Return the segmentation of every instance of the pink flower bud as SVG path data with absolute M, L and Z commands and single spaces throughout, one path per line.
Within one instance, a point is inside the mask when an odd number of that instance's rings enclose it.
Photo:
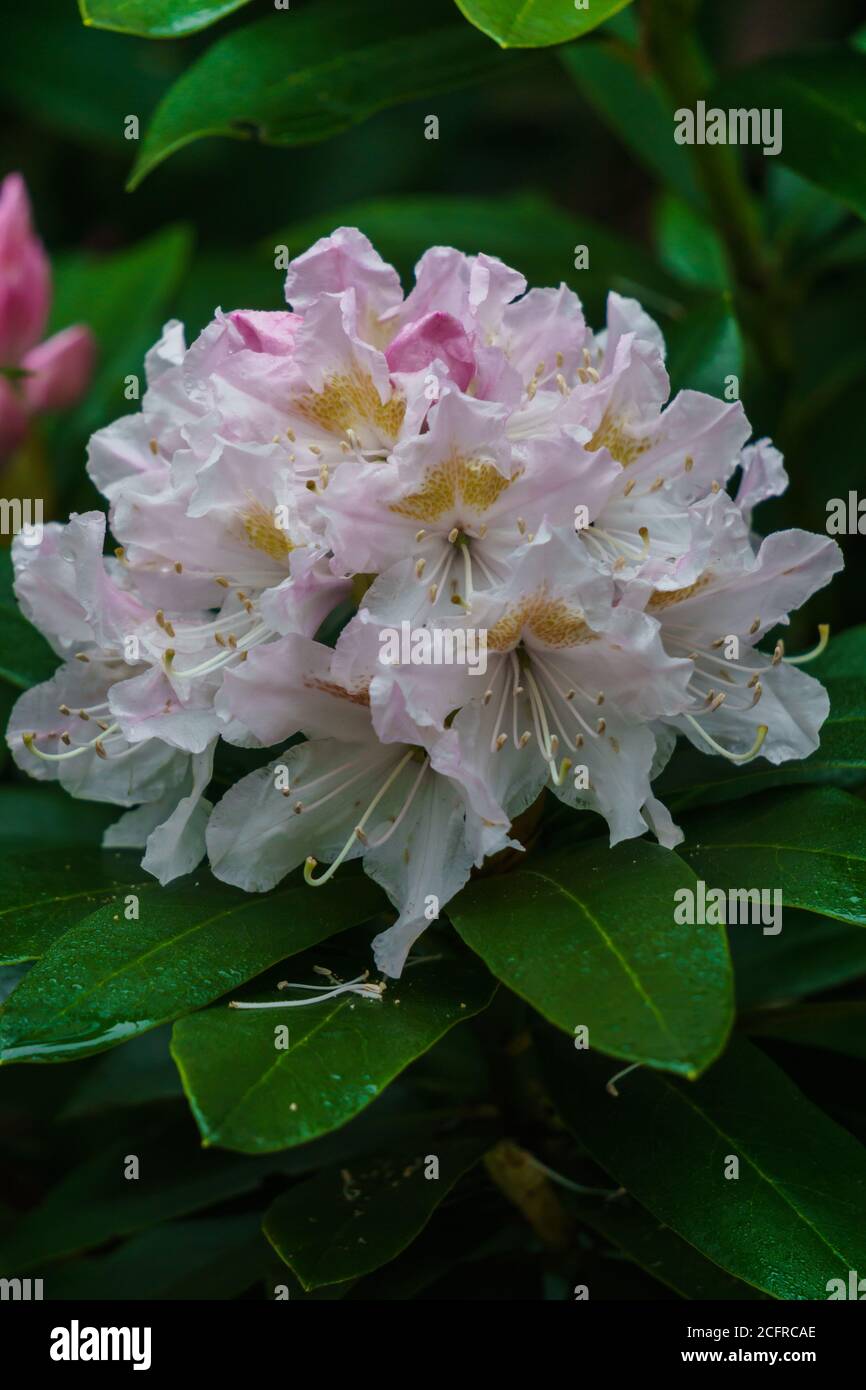
M 23 358 L 22 367 L 30 374 L 23 379 L 23 395 L 29 410 L 36 412 L 64 409 L 74 404 L 84 392 L 91 376 L 95 354 L 95 343 L 89 329 L 80 324 L 64 329 L 30 350 Z
M 29 199 L 24 181 L 20 174 L 14 173 L 7 176 L 0 187 L 0 366 L 16 365 L 24 352 L 37 341 L 44 327 L 50 303 L 51 287 L 50 265 L 42 245 L 32 228 Z

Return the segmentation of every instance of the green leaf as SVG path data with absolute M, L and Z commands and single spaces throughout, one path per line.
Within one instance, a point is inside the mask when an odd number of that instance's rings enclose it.
M 481 251 L 495 255 L 523 273 L 531 286 L 557 285 L 564 280 L 576 290 L 590 313 L 603 315 L 609 289 L 638 298 L 654 313 L 670 317 L 683 313 L 683 288 L 637 244 L 584 217 L 575 218 L 539 194 L 527 193 L 498 198 L 434 195 L 413 195 L 356 203 L 284 228 L 262 244 L 272 258 L 274 245 L 286 244 L 294 256 L 338 225 L 357 226 L 365 232 L 386 260 L 393 261 L 405 284 L 410 286 L 415 263 L 431 244 L 451 245 L 469 254 Z M 578 272 L 574 266 L 576 246 L 589 247 L 590 268 Z
M 142 1035 L 121 1048 L 114 1049 L 83 1065 L 85 1078 L 72 1091 L 61 1115 L 62 1120 L 74 1119 L 121 1107 L 139 1106 L 157 1101 L 183 1099 L 182 1088 L 170 1055 L 170 1028 L 167 1026 Z
M 749 1019 L 746 1025 L 749 1034 L 778 1039 L 808 1047 L 815 1047 L 840 1053 L 866 1061 L 866 1004 L 862 1001 L 838 1001 L 826 1003 L 815 1003 L 789 1009 L 776 1009 Z
M 504 48 L 536 48 L 569 42 L 592 30 L 623 9 L 631 0 L 595 0 L 580 8 L 570 3 L 551 4 L 549 0 L 456 0 L 459 9 L 472 24 Z
M 0 1247 L 0 1270 L 18 1272 L 66 1254 L 95 1247 L 158 1222 L 182 1216 L 254 1190 L 274 1167 L 274 1161 L 241 1159 L 233 1155 L 202 1152 L 186 1119 L 181 1124 L 137 1115 L 134 1129 L 100 1143 L 100 1148 L 53 1187 L 39 1205 L 27 1212 Z M 138 1178 L 126 1177 L 130 1156 L 138 1159 Z
M 552 1036 L 541 1039 L 554 1096 L 562 1117 L 597 1161 L 661 1222 L 726 1271 L 780 1299 L 827 1299 L 827 1281 L 866 1267 L 866 1149 L 809 1102 L 783 1072 L 751 1044 L 738 1038 L 699 1082 L 690 1085 L 648 1070 L 635 1073 L 622 1082 L 617 1100 L 604 1089 L 610 1063 L 574 1049 Z M 739 1178 L 724 1177 L 730 1156 L 739 1158 Z
M 683 389 L 703 391 L 718 397 L 726 390 L 728 376 L 735 376 L 739 383 L 743 369 L 743 342 L 729 291 L 719 295 L 694 308 L 683 320 L 672 328 L 668 336 L 668 366 L 673 392 Z
M 204 1142 L 254 1154 L 302 1144 L 343 1125 L 372 1102 L 407 1065 L 431 1047 L 453 1025 L 479 1012 L 489 1002 L 493 986 L 488 974 L 471 960 L 435 959 L 409 967 L 399 982 L 390 982 L 380 1002 L 349 994 L 299 1009 L 239 1011 L 218 1007 L 182 1020 L 175 1026 L 172 1050 Z M 313 972 L 316 965 L 333 965 L 328 953 L 318 950 L 292 963 L 292 981 L 323 984 Z M 333 962 L 342 978 L 357 976 L 359 962 Z M 277 1034 L 281 1025 L 289 1028 L 287 1041 Z M 244 995 L 262 998 L 258 987 Z M 274 988 L 264 998 L 281 998 Z
M 150 38 L 175 38 L 196 32 L 216 22 L 246 4 L 250 0 L 78 0 L 83 23 L 87 26 Z
M 106 828 L 118 819 L 120 812 L 118 807 L 72 798 L 62 787 L 32 783 L 0 786 L 0 842 L 6 850 L 24 851 L 51 848 L 98 848 Z M 0 925 L 0 953 L 3 948 L 3 927 Z
M 672 273 L 685 282 L 704 289 L 723 291 L 728 287 L 729 278 L 722 244 L 709 224 L 685 202 L 671 195 L 663 195 L 657 202 L 655 212 L 655 237 L 661 261 Z
M 693 165 L 687 150 L 673 140 L 673 109 L 665 90 L 648 69 L 641 52 L 634 46 L 620 42 L 595 41 L 567 47 L 560 52 L 561 61 L 584 97 L 629 150 L 663 186 L 670 187 L 695 208 L 701 208 L 704 200 L 695 178 Z
M 62 846 L 50 852 L 43 850 L 20 853 L 0 859 L 0 962 L 7 964 L 38 959 L 72 926 L 102 905 L 110 917 L 121 911 L 125 894 L 133 891 L 139 894 L 151 893 L 158 888 L 155 880 L 141 869 L 139 855 Z M 74 815 L 75 802 L 68 797 L 69 815 Z
M 399 1158 L 379 1156 L 342 1172 L 326 1170 L 279 1197 L 265 1216 L 263 1230 L 276 1251 L 308 1290 L 353 1279 L 373 1271 L 400 1254 L 423 1229 L 437 1207 L 464 1174 L 480 1159 L 490 1139 L 431 1140 L 429 1154 L 413 1153 Z M 425 1172 L 430 1156 L 438 1160 L 438 1177 L 426 1177 Z
M 784 914 L 782 934 L 776 937 L 732 926 L 728 932 L 734 966 L 736 999 L 739 1010 L 751 1009 L 764 1005 L 774 1006 L 847 983 L 866 974 L 866 933 L 859 927 L 810 913 L 789 909 Z
M 722 1048 L 732 1020 L 732 977 L 724 935 L 719 927 L 685 927 L 674 924 L 675 891 L 695 883 L 692 872 L 675 854 L 644 841 L 632 841 L 610 849 L 606 840 L 536 859 L 509 875 L 470 883 L 448 911 L 458 931 L 500 979 L 558 1027 L 572 1035 L 580 1024 L 588 1027 L 590 1045 L 613 1056 L 695 1076 L 708 1065 Z
M 272 1254 L 262 1234 L 258 1212 L 168 1222 L 135 1236 L 120 1247 L 99 1259 L 79 1260 L 46 1272 L 46 1285 L 53 1300 L 226 1300 L 238 1297 L 264 1276 Z
M 22 691 L 49 678 L 58 666 L 58 658 L 41 635 L 21 613 L 12 588 L 13 572 L 10 551 L 2 550 L 0 554 L 0 680 Z
M 569 1209 L 594 1230 L 625 1252 L 635 1264 L 685 1298 L 695 1300 L 757 1300 L 762 1296 L 748 1284 L 735 1279 L 709 1260 L 643 1209 L 626 1194 L 603 1200 L 583 1197 L 568 1202 Z
M 183 68 L 186 57 L 183 46 L 163 45 L 157 55 L 148 43 L 118 40 L 115 35 L 84 28 L 71 0 L 44 0 L 38 5 L 7 6 L 3 22 L 3 42 L 0 46 L 0 77 L 5 103 L 21 112 L 37 131 L 49 130 L 63 142 L 63 158 L 71 158 L 65 142 L 74 141 L 97 147 L 106 164 L 100 164 L 99 180 L 122 178 L 121 161 L 129 158 L 129 142 L 124 138 L 125 115 L 149 112 Z
M 782 162 L 866 218 L 866 53 L 838 47 L 775 57 L 736 72 L 713 93 L 708 107 L 782 109 Z
M 690 817 L 685 826 L 686 841 L 679 851 L 711 888 L 781 889 L 783 906 L 800 908 L 858 925 L 866 925 L 866 803 L 841 790 L 827 787 L 794 791 L 753 799 L 739 809 L 736 816 L 721 808 Z
M 98 910 L 65 933 L 30 972 L 0 1012 L 0 1061 L 61 1061 L 96 1053 L 217 999 L 283 959 L 374 914 L 382 905 L 381 891 L 362 875 L 327 884 L 314 892 L 297 884 L 262 896 L 246 894 L 221 884 L 150 891 L 141 897 L 140 920 L 126 921 L 121 902 Z
M 161 102 L 144 137 L 128 186 L 133 189 L 162 160 L 192 141 L 209 135 L 248 138 L 254 133 L 265 143 L 280 145 L 307 144 L 333 136 L 388 106 L 493 77 L 512 75 L 517 57 L 500 53 L 459 21 L 451 21 L 452 7 L 439 0 L 421 6 L 396 8 L 386 0 L 340 3 L 310 7 L 293 16 L 276 15 L 236 30 L 218 41 L 188 69 Z

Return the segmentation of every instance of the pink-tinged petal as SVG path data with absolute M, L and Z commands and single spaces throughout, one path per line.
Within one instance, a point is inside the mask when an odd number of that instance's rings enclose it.
M 203 795 L 211 779 L 216 741 L 191 760 L 189 790 L 179 801 L 166 820 L 157 826 L 148 837 L 141 868 L 154 875 L 162 886 L 196 869 L 206 853 L 206 830 L 213 806 Z
M 784 466 L 783 455 L 765 438 L 743 449 L 740 460 L 742 473 L 735 500 L 749 525 L 754 507 L 768 498 L 782 495 L 787 488 L 789 480 Z
M 506 305 L 526 290 L 526 279 L 497 258 L 484 255 L 468 256 L 449 247 L 434 247 L 425 252 L 415 268 L 415 285 L 402 307 L 391 311 L 401 326 L 435 311 L 447 312 L 457 318 L 469 332 L 479 328 L 488 334 L 497 330 Z
M 322 295 L 307 311 L 296 338 L 294 359 L 307 387 L 320 394 L 333 377 L 363 377 L 371 380 L 383 405 L 390 397 L 389 369 L 383 353 L 360 338 L 354 326 L 354 291 L 348 290 L 339 295 Z
M 450 314 L 436 311 L 406 325 L 391 342 L 385 355 L 390 370 L 406 372 L 422 370 L 436 359 L 443 361 L 448 368 L 450 377 L 460 391 L 465 391 L 476 370 L 472 343 L 461 323 Z
M 744 755 L 754 748 L 762 726 L 767 729 L 759 755 L 775 766 L 793 758 L 806 758 L 819 747 L 821 728 L 830 711 L 829 697 L 823 686 L 806 672 L 782 663 L 768 670 L 769 658 L 758 651 L 749 651 L 737 665 L 739 678 L 739 688 L 724 686 L 728 699 L 710 714 L 697 714 L 697 721 L 702 729 L 726 750 L 736 755 Z M 690 740 L 700 752 L 712 755 L 714 750 L 690 721 L 678 718 L 672 725 Z M 759 700 L 753 704 L 754 690 L 746 684 L 752 671 L 759 673 L 762 692 Z
M 145 414 L 131 414 L 122 417 L 92 435 L 88 444 L 87 472 L 96 487 L 111 501 L 123 485 L 136 476 L 154 473 L 165 475 L 166 461 L 152 446 L 154 435 L 153 423 Z
M 211 814 L 206 837 L 211 869 L 217 878 L 250 892 L 267 891 L 311 855 L 321 862 L 331 863 L 350 841 L 344 860 L 356 858 L 364 851 L 362 841 L 353 833 L 367 808 L 401 761 L 403 750 L 380 745 L 373 739 L 358 743 L 325 739 L 317 739 L 283 751 L 272 763 L 244 777 L 228 790 Z M 382 817 L 399 805 L 409 774 L 405 768 L 379 810 Z M 382 829 L 378 821 L 370 835 Z
M 281 635 L 296 633 L 312 638 L 333 609 L 351 596 L 351 581 L 334 575 L 325 559 L 321 557 L 315 566 L 297 575 L 293 575 L 276 587 L 265 591 L 259 599 L 259 611 L 268 626 Z
M 224 720 L 235 719 L 266 746 L 281 742 L 300 731 L 311 737 L 328 737 L 357 742 L 372 736 L 368 694 L 363 688 L 345 689 L 332 675 L 333 652 L 328 648 L 296 633 L 252 650 L 247 661 L 227 672 L 216 700 L 217 711 Z
M 470 875 L 474 856 L 466 834 L 464 805 L 458 792 L 448 780 L 428 773 L 400 826 L 380 847 L 370 847 L 365 856 L 365 872 L 382 886 L 401 914 L 396 923 L 373 940 L 374 956 L 378 968 L 390 977 L 399 978 L 412 944 L 431 922 L 426 912 L 435 897 L 437 912 L 465 885 Z
M 302 321 L 301 315 L 283 311 L 256 311 L 236 310 L 227 314 L 228 318 L 238 331 L 246 348 L 256 352 L 263 352 L 273 355 L 290 354 L 293 348 L 296 332 Z
M 408 324 L 435 311 L 447 312 L 463 322 L 467 312 L 472 259 L 457 250 L 446 247 L 432 247 L 425 252 L 415 267 L 415 284 L 401 307 L 395 306 L 388 316 L 392 320 L 396 317 L 400 325 Z
M 607 302 L 607 324 L 605 333 L 599 336 L 604 345 L 605 360 L 613 360 L 617 346 L 626 336 L 632 336 L 634 340 L 647 346 L 664 360 L 666 349 L 663 335 L 659 327 L 636 300 L 624 297 L 615 292 L 610 292 Z
M 513 820 L 535 802 L 548 780 L 549 768 L 533 749 L 516 747 L 513 738 L 509 737 L 500 747 L 496 748 L 496 738 L 502 727 L 500 700 L 506 673 L 500 657 L 492 662 L 485 686 L 495 693 L 485 704 L 481 695 L 464 705 L 454 719 L 452 727 L 459 739 L 464 780 L 471 777 L 480 779 L 498 806 Z
M 485 401 L 498 402 L 513 408 L 520 402 L 524 391 L 524 384 L 518 371 L 511 364 L 501 347 L 481 346 L 475 349 L 476 373 L 472 389 L 477 399 Z
M 127 812 L 104 832 L 102 843 L 104 849 L 145 849 L 142 867 L 164 885 L 194 870 L 206 853 L 205 832 L 212 807 L 203 795 L 211 779 L 215 744 L 204 751 L 189 760 L 189 769 L 182 783 L 159 801 L 145 804 Z
M 346 290 L 354 290 L 357 317 L 356 326 L 360 336 L 381 345 L 378 321 L 381 316 L 399 307 L 403 297 L 399 277 L 393 267 L 383 261 L 366 236 L 355 228 L 341 227 L 329 236 L 319 240 L 307 251 L 292 261 L 288 270 L 285 287 L 286 300 L 300 313 L 304 313 L 324 294 L 340 294 Z
M 573 768 L 560 785 L 550 788 L 559 799 L 572 807 L 597 811 L 608 822 L 611 847 L 622 841 L 643 835 L 649 826 L 641 811 L 652 798 L 650 779 L 655 743 L 654 737 L 647 726 L 631 723 L 612 705 L 606 711 L 607 729 L 603 737 L 587 738 L 580 750 L 572 755 Z M 587 769 L 589 786 L 585 788 L 576 786 L 574 778 L 578 764 Z
M 563 284 L 557 289 L 532 289 L 521 299 L 507 307 L 503 313 L 499 344 L 525 384 L 533 377 L 539 364 L 543 363 L 547 372 L 561 371 L 566 380 L 572 380 L 577 368 L 583 365 L 583 350 L 588 344 L 588 333 L 579 298 Z
M 28 546 L 19 536 L 12 550 L 16 572 L 15 591 L 23 611 L 59 652 L 65 653 L 84 643 L 94 642 L 100 647 L 122 647 L 124 638 L 135 631 L 149 615 L 135 595 L 120 588 L 111 577 L 102 553 L 105 535 L 105 516 L 100 511 L 77 515 L 64 527 L 53 525 L 45 526 L 39 547 Z
M 0 375 L 0 463 L 6 460 L 18 447 L 26 435 L 29 417 L 17 384 Z
M 673 849 L 685 839 L 684 832 L 674 822 L 669 811 L 659 799 L 654 796 L 649 796 L 642 809 L 642 813 L 659 843 L 665 848 Z
M 101 715 L 83 719 L 76 712 L 81 709 L 90 710 L 104 704 L 117 674 L 116 665 L 93 659 L 86 663 L 68 662 L 48 681 L 27 691 L 15 704 L 7 731 L 7 741 L 17 766 L 38 780 L 57 780 L 74 797 L 125 806 L 160 800 L 181 783 L 187 764 L 187 755 L 154 738 L 132 747 L 119 733 L 101 729 L 95 718 L 108 726 L 108 720 Z M 46 761 L 28 748 L 24 735 L 36 734 L 36 746 L 43 754 L 62 754 L 82 750 L 59 761 Z M 101 737 L 104 757 L 94 747 L 94 740 Z M 61 706 L 71 712 L 63 715 Z
M 96 352 L 95 340 L 87 327 L 77 325 L 63 330 L 32 349 L 23 357 L 22 366 L 28 373 L 23 382 L 24 395 L 30 409 L 37 412 L 68 409 L 83 395 L 91 378 Z
M 50 265 L 41 242 L 33 233 L 30 204 L 25 183 L 20 174 L 11 173 L 0 186 L 0 366 L 17 366 L 23 354 L 38 340 L 47 319 L 51 295 Z
M 165 744 L 193 754 L 202 753 L 220 732 L 219 720 L 213 707 L 212 691 L 194 686 L 183 701 L 177 697 L 177 685 L 172 686 L 161 668 L 156 666 L 128 679 L 116 681 L 108 696 L 110 716 L 120 727 L 126 739 L 134 745 L 153 738 L 161 739 Z
M 653 429 L 649 430 L 640 441 L 640 452 L 628 465 L 630 475 L 651 485 L 660 476 L 669 484 L 671 495 L 677 500 L 689 502 L 706 495 L 714 483 L 721 487 L 737 467 L 741 448 L 751 432 L 741 402 L 724 402 L 703 393 L 686 390 L 680 392 L 662 413 Z
M 509 267 L 499 259 L 482 253 L 474 258 L 470 273 L 468 304 L 470 312 L 479 325 L 489 331 L 498 327 L 507 305 L 525 292 L 527 283 L 523 275 Z
M 485 515 L 483 506 L 474 500 L 468 482 L 475 476 L 470 471 L 476 461 L 510 478 L 513 450 L 505 434 L 506 409 L 495 403 L 475 400 L 449 388 L 429 415 L 429 431 L 399 444 L 385 464 L 353 465 L 338 470 L 320 500 L 320 511 L 326 521 L 328 537 L 339 565 L 349 572 L 379 572 L 398 562 L 409 551 L 418 558 L 426 555 L 425 547 L 412 541 L 420 529 L 427 532 L 433 544 L 436 536 L 447 536 L 453 528 Z
M 652 603 L 650 609 L 666 628 L 671 625 L 714 640 L 727 634 L 748 635 L 750 642 L 758 642 L 763 634 L 780 622 L 787 622 L 789 613 L 798 608 L 843 568 L 843 556 L 838 546 L 831 538 L 797 530 L 772 533 L 763 542 L 756 557 L 745 543 L 738 552 L 719 553 L 716 569 L 675 602 L 663 599 L 657 609 Z M 693 645 L 706 645 L 698 639 Z

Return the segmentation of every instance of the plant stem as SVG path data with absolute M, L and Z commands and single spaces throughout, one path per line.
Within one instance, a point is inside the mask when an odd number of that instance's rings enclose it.
M 757 210 L 744 180 L 735 152 L 725 145 L 690 145 L 697 177 L 716 227 L 722 237 L 736 282 L 746 292 L 763 291 L 769 278 L 770 267 Z M 645 0 L 642 14 L 647 51 L 654 67 L 676 108 L 694 108 L 697 101 L 706 97 L 712 86 L 713 75 L 695 33 L 696 0 Z

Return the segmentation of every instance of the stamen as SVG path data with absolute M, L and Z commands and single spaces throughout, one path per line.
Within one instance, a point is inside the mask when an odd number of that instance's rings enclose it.
M 819 641 L 816 647 L 810 651 L 800 656 L 783 658 L 787 664 L 800 665 L 810 662 L 815 659 L 826 649 L 829 640 L 830 628 L 829 624 L 818 624 Z
M 312 856 L 307 856 L 304 868 L 304 879 L 309 886 L 321 886 L 332 877 L 350 851 L 376 807 L 399 776 L 406 764 L 414 755 L 414 750 L 409 748 L 389 775 L 366 809 L 358 824 L 354 829 L 336 858 L 326 871 L 318 879 L 312 878 L 318 861 Z
M 257 1010 L 287 1007 L 298 1007 L 327 1002 L 342 994 L 351 993 L 366 998 L 382 1001 L 382 996 L 387 986 L 386 982 L 376 983 L 368 982 L 368 971 L 353 980 L 323 991 L 319 987 L 284 981 L 279 982 L 277 988 L 281 989 L 290 988 L 316 991 L 316 997 L 308 999 L 259 1002 L 230 1001 L 229 1007 L 237 1009 Z
M 742 754 L 736 754 L 726 749 L 702 728 L 699 722 L 691 715 L 687 713 L 683 715 L 713 750 L 731 762 L 737 764 L 744 764 L 754 759 L 758 755 L 768 731 L 768 725 L 759 725 L 755 741 L 751 749 Z

